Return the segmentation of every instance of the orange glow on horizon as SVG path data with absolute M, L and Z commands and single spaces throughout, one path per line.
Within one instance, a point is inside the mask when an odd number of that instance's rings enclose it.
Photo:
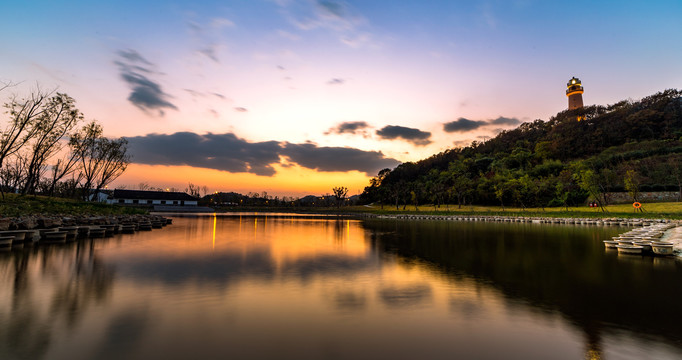
M 199 186 L 207 186 L 210 194 L 216 191 L 242 193 L 267 191 L 270 196 L 297 196 L 331 194 L 334 186 L 344 186 L 349 188 L 349 196 L 360 193 L 369 182 L 370 176 L 357 171 L 345 172 L 321 172 L 301 167 L 297 165 L 288 166 L 274 165 L 277 174 L 270 176 L 261 176 L 245 173 L 231 173 L 217 170 L 184 166 L 170 166 L 130 164 L 126 172 L 109 187 L 114 188 L 124 186 L 128 189 L 137 189 L 140 183 L 147 183 L 150 187 L 166 189 L 172 186 L 182 192 L 190 182 Z

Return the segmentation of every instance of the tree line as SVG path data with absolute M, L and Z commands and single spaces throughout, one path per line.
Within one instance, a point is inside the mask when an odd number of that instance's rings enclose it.
M 103 136 L 103 127 L 93 120 L 84 124 L 84 115 L 76 108 L 74 99 L 64 93 L 36 89 L 26 96 L 11 95 L 8 101 L 4 103 L 5 112 L 0 120 L 2 127 L 0 131 L 0 192 L 4 198 L 6 191 L 23 195 L 45 195 L 89 200 L 92 194 L 104 188 L 124 172 L 130 162 L 130 156 L 127 152 L 127 140 L 123 138 L 111 139 Z M 5 85 L 1 90 L 6 90 L 10 85 Z
M 602 208 L 610 202 L 609 194 L 616 192 L 627 192 L 635 202 L 642 191 L 677 191 L 682 196 L 682 97 L 682 90 L 667 90 L 637 101 L 625 100 L 609 106 L 589 106 L 579 109 L 562 111 L 547 121 L 540 120 L 524 123 L 515 129 L 503 131 L 489 141 L 473 142 L 470 146 L 448 150 L 420 161 L 403 163 L 394 169 L 383 169 L 371 180 L 361 196 L 362 202 L 405 207 L 428 203 L 437 205 L 455 204 L 459 207 L 472 204 L 529 207 L 569 207 L 592 201 Z

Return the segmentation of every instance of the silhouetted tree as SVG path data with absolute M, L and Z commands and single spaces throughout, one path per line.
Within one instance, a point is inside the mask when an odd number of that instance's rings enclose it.
M 338 207 L 340 207 L 342 202 L 344 201 L 346 197 L 348 192 L 348 188 L 346 187 L 341 186 L 339 187 L 334 187 L 333 190 L 333 194 L 336 200 L 337 206 Z

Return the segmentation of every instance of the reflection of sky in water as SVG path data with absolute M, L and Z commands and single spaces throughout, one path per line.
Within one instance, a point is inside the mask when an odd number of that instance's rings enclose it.
M 43 247 L 5 254 L 0 259 L 0 294 L 0 358 L 98 359 L 189 358 L 283 358 L 308 359 L 331 358 L 352 359 L 371 358 L 478 358 L 575 359 L 590 354 L 625 359 L 634 354 L 663 358 L 680 354 L 680 350 L 647 337 L 638 338 L 627 328 L 612 332 L 596 330 L 597 338 L 589 338 L 594 333 L 547 305 L 535 304 L 532 295 L 515 296 L 501 283 L 479 279 L 479 274 L 446 269 L 449 265 L 396 254 L 406 249 L 384 251 L 376 238 L 399 235 L 352 220 L 296 219 L 255 217 L 178 218 L 172 226 L 149 233 L 140 233 L 62 247 Z M 507 252 L 515 246 L 505 237 Z M 424 239 L 415 244 L 427 246 L 430 240 Z

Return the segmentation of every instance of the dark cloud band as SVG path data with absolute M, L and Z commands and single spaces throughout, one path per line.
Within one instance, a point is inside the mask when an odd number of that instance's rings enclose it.
M 280 156 L 303 167 L 327 172 L 338 171 L 359 171 L 371 176 L 382 168 L 398 166 L 399 162 L 394 159 L 385 157 L 381 152 L 339 147 L 321 147 L 312 143 L 296 144 L 276 141 L 252 142 L 242 139 L 231 133 L 221 134 L 210 133 L 202 135 L 189 132 L 180 132 L 169 135 L 155 134 L 127 138 L 129 142 L 129 149 L 135 163 L 155 165 L 183 165 L 213 169 L 235 173 L 242 172 L 265 176 L 272 176 L 277 172 L 272 165 L 281 164 Z
M 381 129 L 376 131 L 376 134 L 383 139 L 393 140 L 396 139 L 402 139 L 406 141 L 410 142 L 416 145 L 421 146 L 427 145 L 431 143 L 430 136 L 431 138 L 431 133 L 422 131 L 418 129 L 392 125 L 388 125 Z
M 490 125 L 505 126 L 514 126 L 521 123 L 520 119 L 512 118 L 498 117 L 497 119 L 487 120 L 471 120 L 464 118 L 460 118 L 454 121 L 449 122 L 444 124 L 443 129 L 446 132 L 452 133 L 453 132 L 467 132 L 475 130 L 481 127 Z

